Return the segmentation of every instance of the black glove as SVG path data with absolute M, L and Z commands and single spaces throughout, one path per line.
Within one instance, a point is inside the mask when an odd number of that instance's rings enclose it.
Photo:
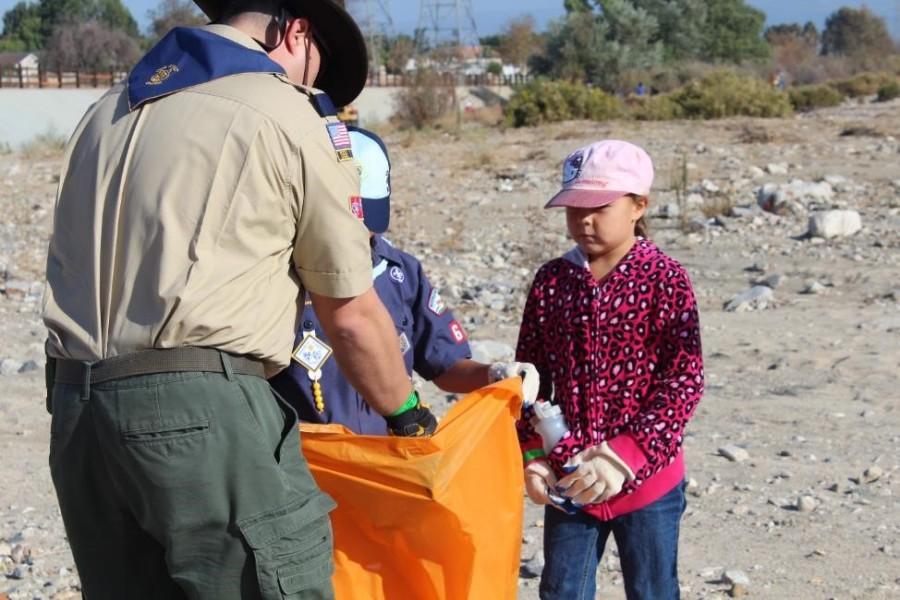
M 437 424 L 437 420 L 430 410 L 420 402 L 416 407 L 408 410 L 398 415 L 385 417 L 388 427 L 390 435 L 405 437 L 421 437 L 431 435 L 436 430 Z

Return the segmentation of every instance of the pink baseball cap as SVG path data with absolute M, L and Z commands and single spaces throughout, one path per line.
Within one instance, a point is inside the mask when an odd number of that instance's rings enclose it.
M 544 207 L 568 207 L 591 208 L 604 206 L 625 195 L 632 194 L 643 196 L 649 195 L 654 176 L 654 171 L 651 157 L 641 148 L 628 142 L 615 140 L 603 140 L 577 150 L 568 156 L 563 164 L 562 189 Z

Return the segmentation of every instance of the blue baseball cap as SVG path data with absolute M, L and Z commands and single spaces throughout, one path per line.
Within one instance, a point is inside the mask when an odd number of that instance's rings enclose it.
M 370 232 L 378 234 L 383 233 L 388 229 L 390 220 L 390 161 L 385 145 L 379 137 L 370 131 L 354 127 L 349 127 L 352 151 L 355 159 L 360 166 L 360 181 L 364 223 Z

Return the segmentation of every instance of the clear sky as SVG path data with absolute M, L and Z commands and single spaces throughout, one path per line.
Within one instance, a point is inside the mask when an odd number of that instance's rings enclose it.
M 756 6 L 766 12 L 769 24 L 788 22 L 804 22 L 810 19 L 821 28 L 827 16 L 841 6 L 858 6 L 866 5 L 875 12 L 885 17 L 893 34 L 900 37 L 900 0 L 868 0 L 864 1 L 840 0 L 749 0 L 749 4 Z M 540 27 L 563 13 L 563 0 L 468 0 L 472 6 L 479 34 L 483 35 L 497 32 L 510 18 L 524 14 L 530 14 L 534 16 Z M 396 30 L 400 32 L 409 32 L 418 24 L 421 0 L 369 0 L 376 8 L 381 2 L 389 7 Z M 159 0 L 123 0 L 143 29 L 147 26 L 147 11 L 156 5 Z M 4 12 L 14 5 L 18 0 L 0 0 L 0 12 Z M 366 0 L 349 0 L 362 5 Z

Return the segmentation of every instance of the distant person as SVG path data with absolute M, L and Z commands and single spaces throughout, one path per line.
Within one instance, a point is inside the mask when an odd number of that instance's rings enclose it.
M 537 373 L 533 365 L 513 362 L 486 364 L 471 360 L 471 352 L 465 331 L 437 290 L 430 283 L 419 260 L 395 247 L 382 234 L 388 229 L 390 220 L 390 162 L 385 145 L 377 135 L 361 128 L 350 131 L 353 154 L 360 167 L 361 195 L 355 208 L 369 230 L 374 288 L 390 314 L 398 337 L 407 373 L 415 372 L 447 392 L 468 393 L 497 381 L 518 375 L 524 376 L 523 389 L 527 402 L 532 402 L 539 388 Z M 340 423 L 357 434 L 382 435 L 388 434 L 389 424 L 354 388 L 330 353 L 329 337 L 322 327 L 313 304 L 307 299 L 296 331 L 294 356 L 290 366 L 271 380 L 273 386 L 297 411 L 301 420 L 314 423 Z M 304 348 L 319 347 L 320 363 L 310 363 Z
M 525 465 L 525 488 L 531 501 L 545 505 L 544 548 L 545 564 L 540 583 L 541 600 L 594 600 L 596 570 L 610 533 L 616 538 L 628 600 L 669 600 L 678 598 L 677 553 L 680 520 L 685 507 L 683 444 L 684 430 L 702 396 L 704 381 L 697 305 L 688 275 L 682 266 L 648 240 L 644 219 L 654 173 L 651 158 L 640 148 L 627 142 L 607 140 L 592 144 L 570 154 L 564 163 L 562 189 L 546 207 L 565 207 L 569 233 L 577 245 L 565 255 L 544 265 L 537 273 L 526 302 L 518 341 L 517 360 L 534 363 L 540 375 L 539 401 L 551 401 L 560 406 L 569 430 L 547 456 L 533 424 L 525 418 L 517 423 Z M 556 507 L 574 502 L 575 511 L 565 512 Z
M 635 93 L 638 97 L 642 97 L 646 95 L 646 89 L 643 82 L 639 82 L 635 89 Z
M 787 79 L 786 75 L 783 71 L 778 73 L 776 80 L 776 88 L 780 91 L 785 91 L 787 83 Z

